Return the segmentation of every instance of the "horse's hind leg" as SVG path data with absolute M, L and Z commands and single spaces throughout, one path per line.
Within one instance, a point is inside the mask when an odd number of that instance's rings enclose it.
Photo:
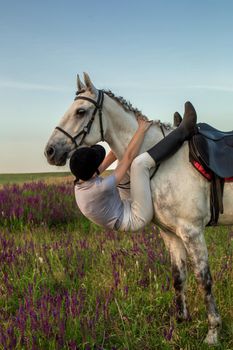
M 187 270 L 186 263 L 186 250 L 182 241 L 178 236 L 169 232 L 161 232 L 161 235 L 170 254 L 171 259 L 172 271 L 173 284 L 175 291 L 175 297 L 177 312 L 177 321 L 188 320 L 188 313 L 186 304 L 185 291 L 185 286 Z
M 189 225 L 186 229 L 183 228 L 179 230 L 179 234 L 183 241 L 187 251 L 191 258 L 194 265 L 194 270 L 195 274 L 200 286 L 204 293 L 206 306 L 207 310 L 209 327 L 205 342 L 211 345 L 216 345 L 218 341 L 218 334 L 221 324 L 221 318 L 218 312 L 212 291 L 212 279 L 209 267 L 208 258 L 208 254 L 203 232 Z

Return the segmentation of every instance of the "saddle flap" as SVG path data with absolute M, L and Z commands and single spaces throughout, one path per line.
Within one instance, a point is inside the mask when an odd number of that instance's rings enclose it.
M 215 140 L 205 137 L 201 134 L 196 134 L 191 138 L 190 143 L 190 151 L 191 155 L 203 165 L 207 170 L 209 169 L 217 175 L 222 178 L 233 177 L 233 135 L 227 135 L 222 138 Z

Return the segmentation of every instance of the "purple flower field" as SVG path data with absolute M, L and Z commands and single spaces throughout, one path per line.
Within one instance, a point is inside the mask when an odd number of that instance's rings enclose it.
M 171 277 L 169 257 L 156 227 L 152 226 L 138 233 L 121 233 L 103 230 L 88 222 L 78 210 L 74 201 L 72 184 L 65 185 L 38 183 L 6 186 L 0 190 L 1 219 L 0 227 L 0 349 L 40 350 L 53 349 L 105 350 L 132 349 L 207 349 L 202 343 L 207 329 L 205 309 L 192 272 L 189 278 L 187 292 L 191 321 L 183 324 L 178 324 L 175 317 L 176 309 Z M 232 263 L 233 263 L 232 230 L 227 228 L 221 228 L 217 230 L 207 229 L 206 235 L 214 284 L 214 290 L 223 320 L 222 349 L 232 349 L 233 289 L 232 282 L 233 278 Z
M 37 225 L 44 225 L 48 226 L 68 223 L 78 219 L 79 212 L 74 199 L 73 190 L 73 186 L 71 183 L 57 184 L 47 184 L 43 182 L 33 182 L 31 183 L 25 183 L 22 185 L 5 185 L 0 190 L 0 224 L 1 226 L 17 228 L 23 227 L 26 225 L 32 226 Z

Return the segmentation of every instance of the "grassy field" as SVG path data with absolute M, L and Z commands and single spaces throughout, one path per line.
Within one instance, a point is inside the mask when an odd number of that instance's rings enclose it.
M 36 181 L 40 181 L 44 180 L 47 181 L 51 181 L 59 179 L 63 179 L 71 175 L 70 174 L 69 172 L 57 172 L 51 173 L 53 172 L 49 173 L 31 173 L 23 174 L 25 173 L 19 174 L 0 174 L 0 185 L 6 184 L 19 183 L 29 182 Z
M 27 182 L 44 181 L 47 183 L 55 183 L 67 181 L 73 181 L 73 177 L 71 173 L 69 172 L 50 172 L 48 173 L 35 173 L 7 174 L 0 174 L 0 187 L 1 185 L 10 184 L 21 184 Z M 112 170 L 106 170 L 103 175 L 108 175 L 111 171 Z
M 189 274 L 187 286 L 187 296 L 191 320 L 186 323 L 177 324 L 175 317 L 174 293 L 172 285 L 169 258 L 157 228 L 153 225 L 138 233 L 119 233 L 109 230 L 103 230 L 86 220 L 77 209 L 73 196 L 72 181 L 60 183 L 35 183 L 20 185 L 11 185 L 0 190 L 0 259 L 1 263 L 0 280 L 0 349 L 94 349 L 130 349 L 134 350 L 175 349 L 210 349 L 203 342 L 207 329 L 206 314 L 202 296 L 197 287 L 193 273 Z M 207 228 L 206 234 L 216 299 L 223 321 L 220 344 L 216 349 L 233 350 L 233 239 L 232 228 Z M 18 206 L 12 204 L 19 202 Z

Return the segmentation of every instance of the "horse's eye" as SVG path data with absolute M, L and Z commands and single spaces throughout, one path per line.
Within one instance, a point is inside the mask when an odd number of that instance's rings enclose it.
M 81 117 L 85 115 L 86 111 L 85 109 L 78 109 L 76 113 L 78 117 L 79 116 Z

